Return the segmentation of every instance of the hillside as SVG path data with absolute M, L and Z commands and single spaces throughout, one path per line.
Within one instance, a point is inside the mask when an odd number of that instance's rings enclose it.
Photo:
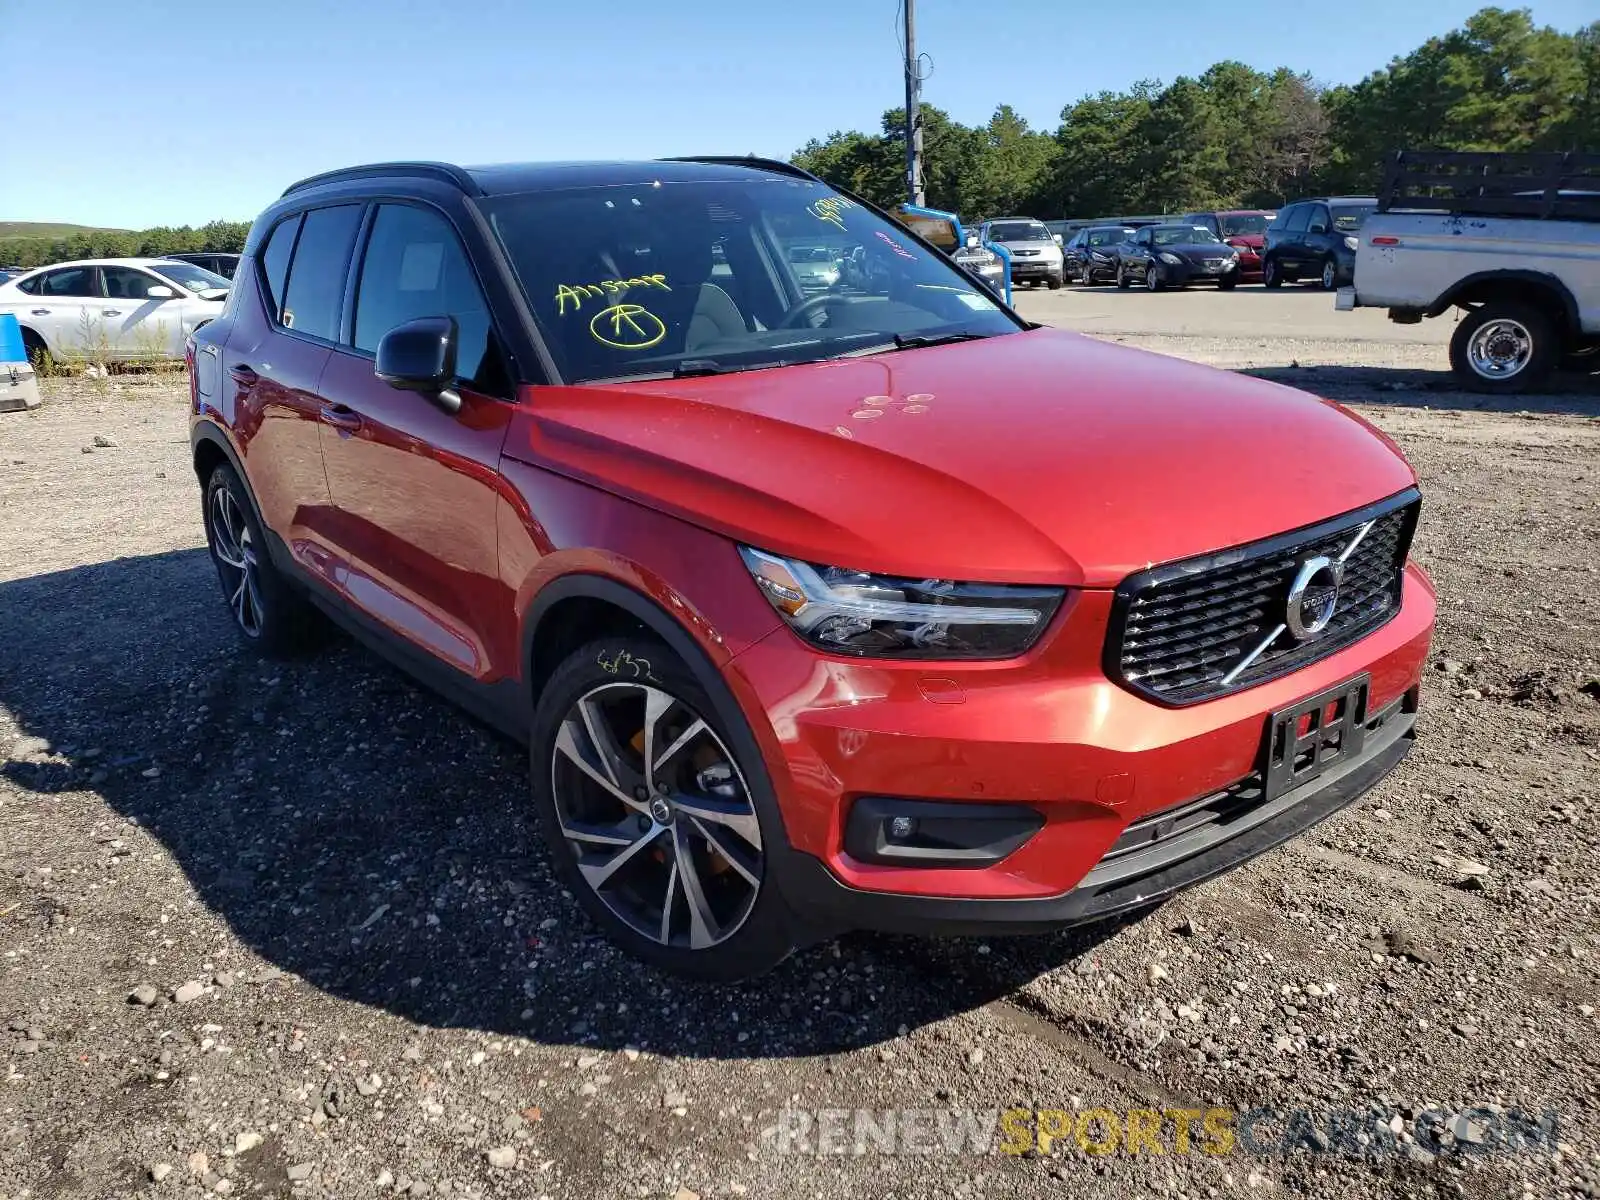
M 20 221 L 0 221 L 0 238 L 39 238 L 54 239 L 65 238 L 80 234 L 103 232 L 128 232 L 124 230 L 63 223 Z

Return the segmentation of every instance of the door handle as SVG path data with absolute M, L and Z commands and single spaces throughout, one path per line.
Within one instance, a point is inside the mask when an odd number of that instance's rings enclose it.
M 52 311 L 47 308 L 37 308 L 29 311 L 31 315 L 48 315 Z
M 245 385 L 254 384 L 259 378 L 258 374 L 247 364 L 234 364 L 229 366 L 228 373 L 235 382 Z
M 323 405 L 320 411 L 323 420 L 340 431 L 342 436 L 347 436 L 360 428 L 364 422 L 361 414 L 343 404 L 329 403 Z
M 122 310 L 112 309 L 103 310 L 103 315 L 108 316 L 118 316 L 122 315 Z

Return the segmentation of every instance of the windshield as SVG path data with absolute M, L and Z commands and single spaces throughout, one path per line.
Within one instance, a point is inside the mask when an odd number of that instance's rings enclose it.
M 1153 240 L 1155 245 L 1160 246 L 1179 244 L 1199 244 L 1216 243 L 1221 240 L 1207 228 L 1193 226 L 1158 226 L 1153 231 Z
M 1333 210 L 1333 222 L 1336 230 L 1346 233 L 1352 233 L 1359 230 L 1367 217 L 1375 211 L 1375 205 L 1339 207 Z
M 1093 247 L 1118 244 L 1126 240 L 1132 233 L 1132 229 L 1108 229 L 1091 231 L 1088 237 L 1088 245 Z
M 1231 237 L 1243 235 L 1264 234 L 1269 224 L 1276 217 L 1275 213 L 1231 215 L 1221 217 L 1224 236 Z
M 227 278 L 195 265 L 177 261 L 154 264 L 150 268 L 163 277 L 189 291 L 197 293 L 215 289 L 228 290 L 231 285 Z
M 534 319 L 564 379 L 570 382 L 752 369 L 892 350 L 913 340 L 1014 333 L 1020 326 L 946 256 L 913 242 L 904 229 L 814 181 L 751 175 L 748 179 L 673 183 L 648 181 L 497 196 L 480 202 L 515 271 Z M 838 260 L 845 266 L 819 276 L 815 267 Z
M 1042 223 L 1034 221 L 993 222 L 989 227 L 990 240 L 1002 242 L 1045 241 L 1053 240 L 1049 231 Z

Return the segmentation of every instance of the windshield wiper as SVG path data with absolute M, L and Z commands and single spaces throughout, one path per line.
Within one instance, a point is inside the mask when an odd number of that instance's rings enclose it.
M 894 334 L 894 347 L 899 350 L 932 346 L 975 340 L 981 340 L 995 335 L 986 333 L 970 332 L 957 332 L 939 335 L 912 335 Z

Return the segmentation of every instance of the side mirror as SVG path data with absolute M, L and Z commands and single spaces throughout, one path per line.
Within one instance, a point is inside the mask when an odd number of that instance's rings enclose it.
M 453 316 L 419 318 L 397 326 L 383 336 L 378 345 L 374 370 L 377 377 L 393 388 L 427 394 L 447 413 L 459 412 L 462 398 L 450 386 L 455 377 L 459 331 Z
M 162 300 L 174 298 L 177 293 L 170 287 L 163 285 L 152 285 L 147 288 L 146 293 L 146 298 Z
M 1063 237 L 1059 234 L 1054 234 L 1053 238 L 1056 244 L 1059 245 L 1063 244 Z
M 1326 226 L 1319 223 L 1310 225 L 1307 233 L 1314 234 L 1325 234 L 1329 231 Z

